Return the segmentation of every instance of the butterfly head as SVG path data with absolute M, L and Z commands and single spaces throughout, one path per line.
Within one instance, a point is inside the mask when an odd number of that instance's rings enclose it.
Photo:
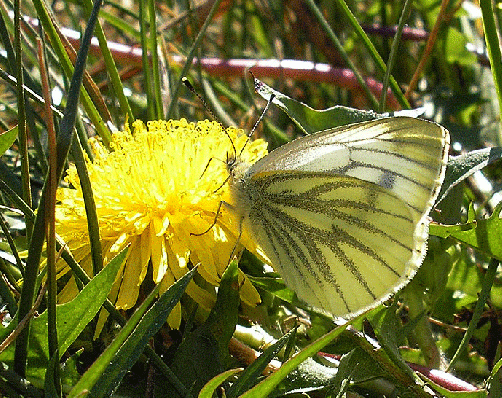
M 240 155 L 234 153 L 227 153 L 226 167 L 229 174 L 229 180 L 231 185 L 234 185 L 239 182 L 243 180 L 244 175 L 251 165 L 246 162 L 242 160 Z

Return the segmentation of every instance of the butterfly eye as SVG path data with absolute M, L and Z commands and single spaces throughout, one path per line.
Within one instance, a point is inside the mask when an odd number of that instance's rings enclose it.
M 237 157 L 234 151 L 231 155 L 231 153 L 227 152 L 227 158 L 226 160 L 227 168 L 229 171 L 233 170 L 235 166 L 237 163 Z

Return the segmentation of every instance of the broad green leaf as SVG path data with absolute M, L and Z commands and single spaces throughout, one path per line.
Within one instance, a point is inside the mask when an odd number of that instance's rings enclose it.
M 73 385 L 77 383 L 81 375 L 79 374 L 77 364 L 81 363 L 80 355 L 85 351 L 81 347 L 78 351 L 70 355 L 68 359 L 64 363 L 61 367 L 61 381 L 62 385 Z
M 472 258 L 472 254 L 465 250 L 463 250 L 458 260 L 454 263 L 448 279 L 446 287 L 448 290 L 462 292 L 461 298 L 457 298 L 456 301 L 461 300 L 459 304 L 453 310 L 452 314 L 457 313 L 462 307 L 460 306 L 468 306 L 477 300 L 478 293 L 481 290 L 483 277 L 483 271 L 475 265 Z
M 473 221 L 463 224 L 447 226 L 443 225 L 431 224 L 430 229 L 430 234 L 445 238 L 450 237 L 467 245 L 475 248 L 478 252 L 476 258 L 479 262 L 483 262 L 488 263 L 490 258 L 494 257 L 500 260 L 502 257 L 502 220 L 500 216 L 502 204 L 498 204 L 490 218 Z M 461 297 L 454 298 L 457 309 L 454 313 L 476 300 L 483 283 L 484 272 L 476 264 L 472 257 L 472 253 L 467 252 L 464 247 L 458 258 L 454 263 L 448 279 L 447 288 L 464 293 Z M 491 304 L 497 307 L 502 306 L 502 287 L 496 282 L 491 288 L 490 296 Z
M 442 201 L 445 198 L 452 188 L 476 172 L 502 158 L 502 148 L 497 147 L 495 148 L 486 148 L 474 151 L 455 157 L 451 157 L 448 162 L 445 178 L 440 192 L 438 202 Z
M 495 257 L 502 261 L 502 220 L 500 217 L 501 203 L 495 209 L 493 213 L 489 218 L 472 221 L 465 224 L 455 225 L 446 225 L 430 224 L 429 234 L 444 238 L 451 237 L 470 246 L 491 257 Z
M 190 391 L 195 395 L 210 380 L 226 370 L 220 356 L 220 347 L 217 340 L 207 325 L 203 324 L 193 331 L 184 334 L 182 342 L 175 352 L 170 368 L 184 386 L 190 387 Z M 184 396 L 177 393 L 174 386 L 166 380 L 160 380 L 155 386 L 154 395 L 159 398 L 180 398 Z
M 281 278 L 263 277 L 258 277 L 248 276 L 248 277 L 254 285 L 270 293 L 287 302 L 292 304 L 296 304 L 298 300 L 295 293 L 290 289 L 286 286 Z
M 109 264 L 105 266 L 101 272 L 88 283 L 77 297 L 82 296 L 78 302 L 72 301 L 73 307 L 69 305 L 71 303 L 61 305 L 58 309 L 58 335 L 60 351 L 60 357 L 75 340 L 82 331 L 85 326 L 91 321 L 100 309 L 107 296 L 114 282 L 118 270 L 125 260 L 128 249 L 126 248 L 111 260 Z M 82 293 L 88 289 L 89 289 L 83 297 Z M 98 277 L 103 274 L 101 278 Z
M 373 111 L 367 111 L 341 106 L 336 106 L 323 110 L 316 110 L 273 89 L 257 79 L 255 79 L 255 89 L 267 102 L 274 95 L 272 102 L 284 111 L 297 125 L 304 133 L 309 134 L 343 125 L 370 120 L 383 117 L 402 115 L 417 117 L 423 112 L 420 110 L 409 110 L 391 114 L 390 113 L 380 114 Z
M 408 377 L 410 381 L 413 380 L 414 376 L 413 372 L 407 365 L 399 352 L 400 334 L 402 326 L 397 314 L 397 306 L 394 302 L 394 309 L 384 309 L 373 318 L 371 322 L 378 340 L 381 345 L 382 349 L 391 361 L 395 373 L 401 372 L 403 377 Z
M 354 378 L 354 373 L 357 369 L 361 367 L 358 358 L 357 353 L 362 350 L 351 350 L 348 354 L 344 354 L 341 358 L 337 371 L 332 381 L 331 386 L 332 392 L 337 394 L 338 396 L 342 396 L 342 394 L 345 394 L 347 386 L 349 385 Z

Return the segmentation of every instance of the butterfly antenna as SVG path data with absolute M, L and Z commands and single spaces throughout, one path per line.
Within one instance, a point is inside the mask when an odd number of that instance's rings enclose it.
M 183 77 L 182 80 L 183 84 L 200 100 L 206 110 L 211 116 L 213 119 L 217 121 L 218 119 L 209 107 L 207 103 L 202 97 L 195 89 L 188 79 L 187 77 Z M 229 139 L 233 148 L 233 151 L 235 155 L 237 152 L 234 144 L 233 141 L 226 130 L 224 130 L 225 133 Z M 234 158 L 236 157 L 234 154 Z M 227 158 L 227 162 L 228 164 L 228 160 Z
M 247 144 L 250 140 L 258 126 L 260 124 L 273 101 L 275 97 L 275 94 L 271 94 L 270 98 L 268 99 L 267 103 L 260 116 L 255 123 L 253 127 L 247 136 L 247 138 L 246 142 L 242 148 L 239 155 L 241 155 L 243 151 Z
M 213 119 L 217 121 L 218 119 L 210 108 L 207 103 L 204 99 L 195 89 L 187 77 L 183 77 L 182 79 L 182 83 L 200 100 L 206 111 L 210 114 Z

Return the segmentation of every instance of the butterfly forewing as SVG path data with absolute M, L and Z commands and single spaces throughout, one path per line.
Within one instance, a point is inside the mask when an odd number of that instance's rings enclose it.
M 236 206 L 245 232 L 254 238 L 274 267 L 298 296 L 309 304 L 336 316 L 353 315 L 377 304 L 396 291 L 411 278 L 425 256 L 427 235 L 427 215 L 434 201 L 444 174 L 448 141 L 446 130 L 435 124 L 411 118 L 391 118 L 357 124 L 308 136 L 292 142 L 272 152 L 254 165 L 242 176 L 233 176 L 231 185 Z

